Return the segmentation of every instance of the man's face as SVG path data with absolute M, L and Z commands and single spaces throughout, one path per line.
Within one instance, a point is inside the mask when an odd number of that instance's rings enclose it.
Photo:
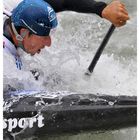
M 29 30 L 24 38 L 23 43 L 23 44 L 26 52 L 32 55 L 35 55 L 36 53 L 40 53 L 41 49 L 42 49 L 46 46 L 50 47 L 51 45 L 51 40 L 50 36 L 40 36 L 33 34 L 29 35 Z

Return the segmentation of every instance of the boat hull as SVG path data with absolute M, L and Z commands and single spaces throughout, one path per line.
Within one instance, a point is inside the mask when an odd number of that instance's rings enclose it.
M 5 123 L 4 132 L 4 136 L 9 135 L 15 133 L 19 133 L 22 137 L 26 137 L 35 136 L 40 137 L 46 135 L 55 135 L 70 134 L 77 133 L 85 131 L 102 131 L 111 130 L 129 127 L 136 126 L 137 120 L 137 100 L 135 96 L 114 96 L 87 94 L 71 94 L 73 95 L 68 95 L 61 97 L 58 96 L 54 98 L 45 97 L 41 97 L 25 96 L 19 99 L 18 101 L 13 103 L 9 108 L 10 109 L 3 112 L 4 116 L 4 125 Z

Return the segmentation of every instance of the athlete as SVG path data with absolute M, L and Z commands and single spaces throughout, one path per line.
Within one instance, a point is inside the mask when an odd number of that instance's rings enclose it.
M 7 3 L 7 0 L 4 1 L 4 5 L 5 9 L 4 12 L 7 16 L 6 19 L 4 23 L 4 37 L 3 42 L 4 46 L 4 50 L 10 54 L 14 57 L 17 68 L 20 69 L 22 68 L 22 64 L 17 48 L 21 48 L 26 52 L 32 55 L 35 55 L 36 53 L 40 53 L 41 49 L 43 49 L 45 46 L 50 47 L 51 45 L 51 39 L 50 32 L 57 27 L 58 23 L 56 14 L 57 12 L 66 11 L 72 11 L 84 13 L 91 13 L 96 14 L 102 18 L 104 18 L 108 20 L 112 23 L 117 27 L 120 27 L 126 24 L 127 20 L 129 20 L 129 16 L 124 4 L 117 0 L 111 2 L 111 3 L 107 4 L 104 2 L 97 2 L 93 0 L 38 0 L 11 0 L 10 3 Z

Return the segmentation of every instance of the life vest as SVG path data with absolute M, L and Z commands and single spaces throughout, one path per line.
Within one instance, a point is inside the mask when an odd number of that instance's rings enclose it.
M 15 62 L 16 66 L 20 71 L 22 67 L 22 62 L 20 57 L 17 51 L 17 50 L 12 42 L 8 40 L 4 35 L 3 37 L 3 47 L 4 51 L 5 51 L 10 54 L 15 58 Z
M 15 58 L 15 62 L 16 66 L 20 71 L 22 67 L 22 62 L 20 57 L 17 51 L 17 49 L 16 49 L 14 44 L 4 36 L 3 37 L 3 45 L 4 51 L 5 51 L 10 54 Z M 11 14 L 12 10 L 23 0 L 4 0 L 3 3 L 4 7 L 3 12 L 4 13 L 3 17 L 3 21 L 4 23 L 6 19 L 10 16 L 11 16 Z

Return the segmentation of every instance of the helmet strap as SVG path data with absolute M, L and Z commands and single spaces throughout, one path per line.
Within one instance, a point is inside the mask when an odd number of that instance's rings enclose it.
M 18 42 L 18 46 L 24 50 L 25 51 L 26 51 L 24 47 L 22 42 L 24 37 L 25 37 L 27 32 L 26 31 L 24 32 L 20 35 L 18 33 L 12 21 L 11 26 L 12 24 L 12 29 L 15 35 Z

